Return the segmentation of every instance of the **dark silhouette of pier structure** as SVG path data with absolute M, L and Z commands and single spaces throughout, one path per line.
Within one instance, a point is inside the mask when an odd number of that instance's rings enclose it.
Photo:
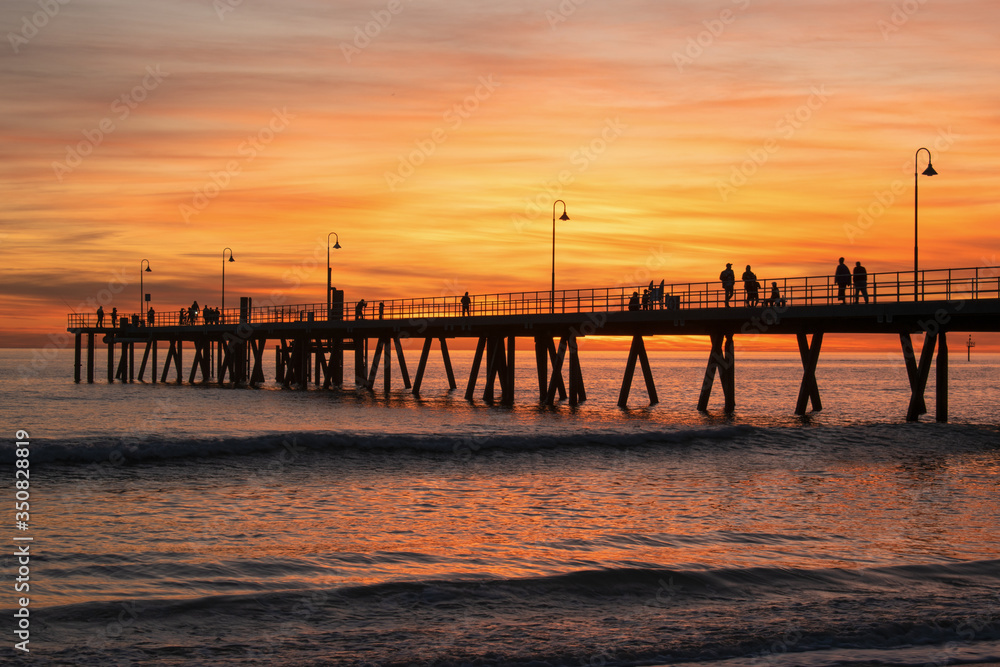
M 96 343 L 107 345 L 107 382 L 143 380 L 149 367 L 151 382 L 184 381 L 184 355 L 194 348 L 187 383 L 214 383 L 253 387 L 265 382 L 263 359 L 268 343 L 275 343 L 276 381 L 286 388 L 345 387 L 345 361 L 353 353 L 353 372 L 346 386 L 373 390 L 381 367 L 383 390 L 391 391 L 393 349 L 404 387 L 419 395 L 432 348 L 437 340 L 450 389 L 458 387 L 446 342 L 456 338 L 476 339 L 476 348 L 465 391 L 466 400 L 474 400 L 482 366 L 485 362 L 484 402 L 513 405 L 517 338 L 532 339 L 540 402 L 552 405 L 557 397 L 574 405 L 587 398 L 577 341 L 586 336 L 622 336 L 631 338 L 618 404 L 626 408 L 637 362 L 640 366 L 651 405 L 659 402 L 644 339 L 656 336 L 705 336 L 709 342 L 708 358 L 696 408 L 705 412 L 717 377 L 723 393 L 725 413 L 736 407 L 736 338 L 793 334 L 797 338 L 803 369 L 794 413 L 823 409 L 816 371 L 825 334 L 881 334 L 898 336 L 910 387 L 907 421 L 926 413 L 925 392 L 933 364 L 935 369 L 937 421 L 948 420 L 948 333 L 1000 332 L 1000 266 L 920 271 L 868 274 L 869 303 L 839 303 L 833 275 L 766 279 L 779 285 L 780 300 L 764 300 L 761 305 L 727 307 L 720 282 L 666 284 L 645 309 L 629 310 L 630 296 L 644 286 L 473 295 L 469 313 L 463 313 L 462 296 L 387 300 L 372 300 L 366 305 L 345 301 L 343 291 L 333 290 L 331 303 L 256 307 L 244 296 L 239 308 L 223 310 L 217 323 L 178 323 L 178 315 L 157 313 L 151 325 L 141 316 L 125 318 L 123 327 L 98 326 L 95 314 L 70 314 L 67 330 L 75 335 L 75 382 L 82 382 L 82 351 L 86 340 L 86 382 L 94 383 Z M 401 341 L 408 338 L 424 340 L 412 383 Z M 161 368 L 156 364 L 161 345 L 167 353 Z M 136 372 L 136 345 L 142 349 L 142 359 Z M 923 334 L 918 354 L 912 336 Z

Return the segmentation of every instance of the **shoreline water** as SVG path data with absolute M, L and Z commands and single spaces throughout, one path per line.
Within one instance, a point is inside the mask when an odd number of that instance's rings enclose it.
M 1000 660 L 1000 571 L 995 534 L 999 522 L 1000 432 L 993 407 L 1000 384 L 1000 356 L 955 372 L 953 424 L 902 422 L 908 387 L 901 360 L 869 356 L 820 367 L 826 410 L 799 418 L 790 413 L 802 366 L 796 355 L 772 355 L 740 362 L 736 414 L 725 418 L 717 395 L 707 416 L 693 409 L 705 359 L 653 355 L 660 405 L 616 407 L 624 355 L 583 354 L 589 400 L 577 407 L 536 405 L 530 369 L 518 377 L 518 397 L 512 409 L 467 402 L 437 376 L 420 399 L 404 392 L 252 390 L 153 384 L 75 385 L 64 367 L 51 366 L 27 385 L 8 381 L 23 353 L 0 351 L 5 421 L 32 434 L 32 661 L 44 665 L 81 661 L 109 664 L 601 665 L 839 665 L 986 664 Z

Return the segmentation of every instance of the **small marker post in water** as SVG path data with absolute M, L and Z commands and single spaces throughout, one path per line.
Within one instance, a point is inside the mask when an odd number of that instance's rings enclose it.
M 967 361 L 971 361 L 971 348 L 975 347 L 975 343 L 972 339 L 971 333 L 966 344 L 967 348 Z

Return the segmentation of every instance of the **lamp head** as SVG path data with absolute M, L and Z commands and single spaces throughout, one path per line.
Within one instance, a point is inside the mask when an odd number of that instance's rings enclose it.
M 151 268 L 147 265 L 146 269 L 145 267 L 145 272 L 151 272 Z
M 928 166 L 922 173 L 923 175 L 930 176 L 937 175 L 938 173 L 933 167 L 931 163 L 929 162 Z
M 228 260 L 229 262 L 233 262 L 235 261 L 231 252 L 229 259 Z
M 340 246 L 339 241 L 335 241 L 335 243 L 333 247 L 335 249 L 341 249 L 341 244 Z
M 570 220 L 570 219 L 566 212 L 564 211 L 562 215 L 559 218 L 559 220 L 566 221 Z

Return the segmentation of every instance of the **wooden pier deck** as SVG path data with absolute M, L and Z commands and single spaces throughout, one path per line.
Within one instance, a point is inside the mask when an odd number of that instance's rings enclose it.
M 482 364 L 487 363 L 483 401 L 513 404 L 516 338 L 532 339 L 540 402 L 551 404 L 558 398 L 575 404 L 587 397 L 577 346 L 579 337 L 623 336 L 632 338 L 618 403 L 626 407 L 637 362 L 641 367 L 650 403 L 658 400 L 644 340 L 654 336 L 706 336 L 709 343 L 708 359 L 696 406 L 705 411 L 718 374 L 727 413 L 736 406 L 736 336 L 795 335 L 804 368 L 794 413 L 823 409 L 815 374 L 825 333 L 898 335 L 912 393 L 906 418 L 913 421 L 926 412 L 924 396 L 932 364 L 935 368 L 937 421 L 948 420 L 948 333 L 1000 331 L 1000 266 L 922 271 L 915 282 L 911 273 L 868 274 L 868 303 L 847 290 L 847 303 L 838 302 L 838 289 L 831 276 L 766 279 L 764 286 L 777 283 L 781 299 L 746 306 L 744 290 L 738 288 L 729 307 L 719 282 L 659 285 L 474 295 L 469 312 L 464 314 L 460 296 L 391 300 L 359 306 L 335 290 L 329 304 L 255 306 L 245 297 L 240 307 L 220 313 L 219 322 L 180 322 L 179 312 L 156 314 L 152 321 L 130 314 L 123 324 L 98 326 L 95 314 L 69 314 L 67 330 L 75 335 L 75 382 L 82 382 L 85 350 L 87 383 L 94 382 L 97 342 L 107 346 L 107 382 L 143 380 L 149 367 L 151 382 L 184 381 L 184 349 L 194 352 L 186 381 L 254 386 L 265 381 L 262 361 L 268 343 L 275 343 L 276 381 L 289 388 L 344 387 L 345 353 L 354 352 L 354 373 L 347 385 L 372 390 L 381 367 L 384 391 L 391 391 L 393 349 L 403 386 L 418 395 L 433 345 L 437 339 L 450 388 L 457 387 L 446 341 L 457 338 L 475 338 L 477 345 L 464 396 L 473 401 Z M 402 343 L 406 338 L 423 339 L 420 358 L 411 383 Z M 653 298 L 636 310 L 629 309 L 634 295 L 652 287 Z M 139 368 L 135 368 L 136 344 L 143 350 Z M 912 336 L 923 334 L 918 357 Z M 166 355 L 161 368 L 157 364 L 161 343 Z M 770 296 L 770 287 L 763 287 L 760 296 Z

